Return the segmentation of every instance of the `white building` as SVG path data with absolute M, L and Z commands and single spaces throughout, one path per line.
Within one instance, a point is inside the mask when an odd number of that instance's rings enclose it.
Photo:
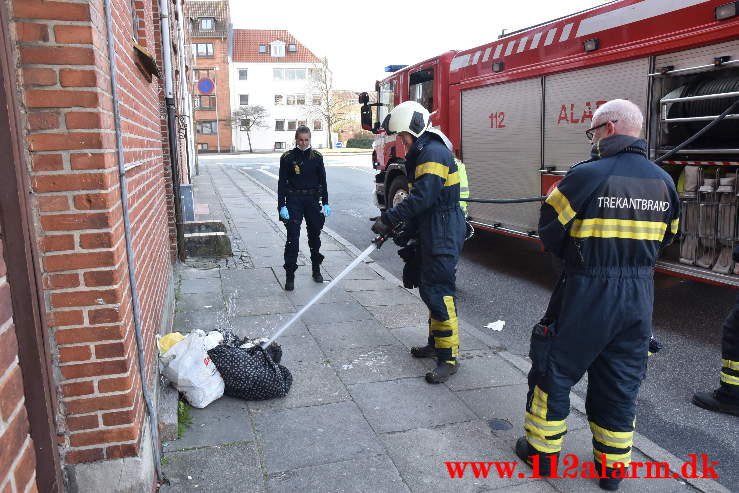
M 305 124 L 312 130 L 312 144 L 314 148 L 322 148 L 327 146 L 327 129 L 324 121 L 315 115 L 315 111 L 311 111 L 311 105 L 320 104 L 321 98 L 311 87 L 311 75 L 321 61 L 286 30 L 264 30 L 234 29 L 233 34 L 233 57 L 230 66 L 231 107 L 233 112 L 243 105 L 261 105 L 267 110 L 266 128 L 252 128 L 251 133 L 251 146 L 254 151 L 285 150 L 293 148 L 295 128 Z M 249 151 L 247 132 L 237 126 L 233 130 L 233 142 L 237 151 Z

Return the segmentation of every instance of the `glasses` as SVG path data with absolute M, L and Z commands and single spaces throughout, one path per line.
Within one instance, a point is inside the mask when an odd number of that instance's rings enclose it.
M 593 140 L 595 133 L 596 130 L 607 125 L 609 124 L 607 123 L 612 123 L 614 124 L 618 122 L 618 120 L 610 120 L 589 129 L 585 131 L 586 137 L 591 141 Z

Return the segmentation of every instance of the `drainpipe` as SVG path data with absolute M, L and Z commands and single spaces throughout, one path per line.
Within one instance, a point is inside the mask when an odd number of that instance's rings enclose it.
M 188 151 L 188 174 L 189 182 L 191 182 L 191 173 L 194 169 L 196 175 L 199 175 L 198 165 L 195 151 L 193 135 L 194 129 L 192 99 L 186 73 L 185 56 L 179 57 L 180 71 L 180 87 L 183 95 L 182 100 L 183 108 L 186 114 L 187 125 L 186 136 L 186 143 Z M 189 48 L 185 44 L 185 36 L 183 26 L 185 19 L 182 7 L 182 2 L 177 2 L 177 15 L 180 20 L 178 24 L 178 51 L 184 55 Z
M 133 313 L 139 372 L 142 383 L 142 390 L 150 425 L 154 463 L 157 479 L 162 480 L 160 457 L 157 410 L 147 383 L 145 357 L 145 347 L 143 339 L 139 298 L 135 273 L 135 259 L 132 242 L 131 224 L 129 214 L 129 204 L 121 124 L 120 105 L 116 75 L 118 73 L 116 64 L 115 37 L 113 28 L 111 0 L 104 0 L 104 4 L 111 85 L 111 90 L 115 128 L 115 136 L 119 175 L 121 202 L 123 214 L 124 228 L 129 280 L 133 309 Z
M 163 67 L 164 71 L 165 101 L 167 113 L 168 138 L 174 197 L 175 215 L 178 251 L 180 261 L 185 261 L 184 234 L 182 224 L 182 218 L 180 194 L 180 171 L 177 150 L 177 132 L 176 109 L 174 97 L 171 52 L 170 24 L 169 5 L 168 0 L 160 0 L 161 35 Z

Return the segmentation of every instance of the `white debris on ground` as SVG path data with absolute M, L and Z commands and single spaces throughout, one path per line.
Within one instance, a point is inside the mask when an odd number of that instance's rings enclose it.
M 506 322 L 502 320 L 497 320 L 496 322 L 492 322 L 487 324 L 485 327 L 494 331 L 502 331 L 504 327 Z

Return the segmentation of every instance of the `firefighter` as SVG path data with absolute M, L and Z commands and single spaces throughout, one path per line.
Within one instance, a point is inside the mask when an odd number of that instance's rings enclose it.
M 299 245 L 300 227 L 304 217 L 306 222 L 312 267 L 312 277 L 315 282 L 320 283 L 324 281 L 320 269 L 324 257 L 320 252 L 320 234 L 326 218 L 331 214 L 327 193 L 326 174 L 322 155 L 311 147 L 311 132 L 307 126 L 299 126 L 295 134 L 296 147 L 281 155 L 278 186 L 278 207 L 280 219 L 286 224 L 287 236 L 284 252 L 284 268 L 286 272 L 285 290 L 293 291 Z
M 457 371 L 459 342 L 455 286 L 456 267 L 465 235 L 465 219 L 459 204 L 460 192 L 459 176 L 454 158 L 448 144 L 449 140 L 438 130 L 430 127 L 430 117 L 428 111 L 418 103 L 409 100 L 394 108 L 382 124 L 388 135 L 398 133 L 406 146 L 406 170 L 413 187 L 408 197 L 395 207 L 387 210 L 377 219 L 371 230 L 378 234 L 385 234 L 400 224 L 413 224 L 420 250 L 420 295 L 429 309 L 429 334 L 427 345 L 411 348 L 413 357 L 437 357 L 437 366 L 426 375 L 426 381 L 434 384 L 444 382 Z
M 718 389 L 707 392 L 696 392 L 691 400 L 695 405 L 708 410 L 726 413 L 739 416 L 739 297 L 723 325 L 722 346 L 722 364 L 720 374 L 720 384 Z M 739 263 L 739 243 L 733 249 L 733 260 Z
M 458 171 L 460 180 L 460 199 L 470 198 L 470 194 L 468 178 L 465 164 L 459 159 L 455 158 L 455 162 L 457 166 Z M 467 219 L 468 215 L 468 202 L 461 200 L 460 203 L 465 219 Z
M 550 475 L 550 464 L 557 460 L 567 428 L 565 422 L 570 409 L 569 390 L 588 372 L 586 409 L 593 438 L 593 451 L 602 489 L 617 490 L 622 478 L 620 463 L 627 467 L 631 460 L 637 393 L 646 371 L 653 305 L 653 269 L 660 250 L 671 242 L 678 230 L 679 202 L 672 177 L 646 158 L 647 143 L 640 138 L 643 116 L 637 105 L 624 100 L 611 100 L 600 107 L 593 116 L 593 126 L 585 133 L 592 143 L 591 159 L 573 166 L 541 206 L 539 234 L 546 249 L 564 261 L 564 278 L 555 290 L 545 319 L 535 326 L 531 339 L 530 356 L 532 360 L 525 414 L 525 437 L 519 438 L 515 448 L 517 455 L 530 464 L 535 456 L 539 456 L 542 475 Z

